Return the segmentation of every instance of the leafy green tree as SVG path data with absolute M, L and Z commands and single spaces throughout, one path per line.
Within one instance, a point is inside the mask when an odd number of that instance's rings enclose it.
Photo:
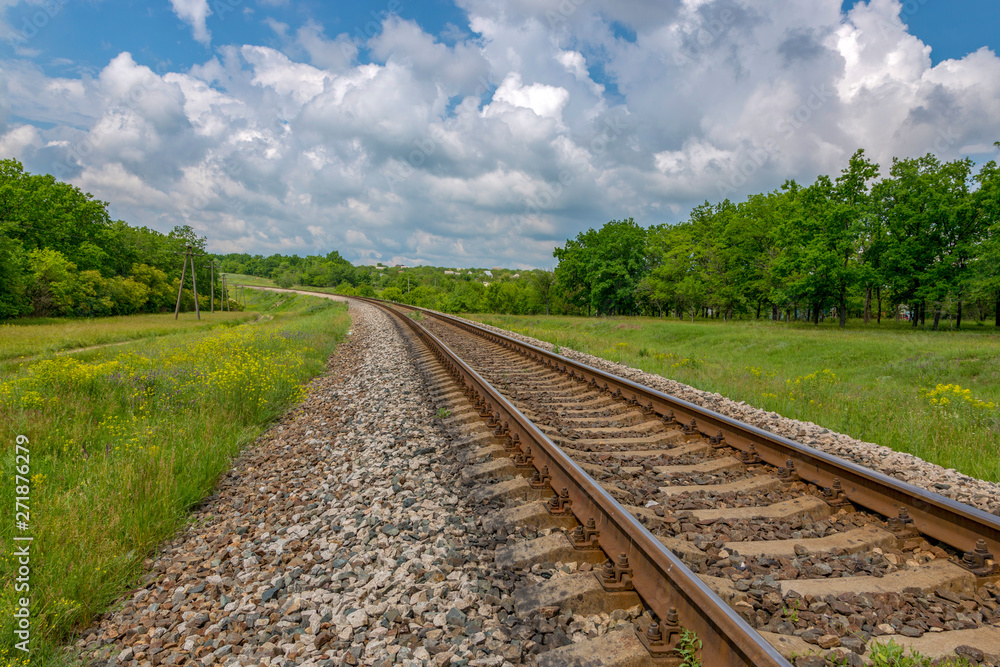
M 831 205 L 826 217 L 826 250 L 837 258 L 830 277 L 837 300 L 840 327 L 846 326 L 848 313 L 848 294 L 861 280 L 864 273 L 860 261 L 863 255 L 860 251 L 864 230 L 864 223 L 870 216 L 871 207 L 870 184 L 878 176 L 879 166 L 865 158 L 864 149 L 859 149 L 851 158 L 848 166 L 837 179 L 831 194 Z
M 399 302 L 403 302 L 404 296 L 403 292 L 399 288 L 392 286 L 394 287 L 389 287 L 381 291 L 378 298 L 386 301 Z
M 33 313 L 38 316 L 68 315 L 72 312 L 74 305 L 74 296 L 77 291 L 79 281 L 76 272 L 76 266 L 59 251 L 47 248 L 30 250 L 27 255 L 29 263 L 30 281 L 28 291 L 31 301 Z
M 977 188 L 972 198 L 972 207 L 982 234 L 977 254 L 971 263 L 970 291 L 982 297 L 986 303 L 992 303 L 996 326 L 1000 328 L 1000 167 L 992 160 L 982 166 L 975 178 Z M 1000 142 L 996 142 L 995 146 L 1000 149 Z
M 534 299 L 540 304 L 544 306 L 544 311 L 546 315 L 550 315 L 550 310 L 556 278 L 554 272 L 543 270 L 534 270 L 528 275 Z
M 587 231 L 579 233 L 576 239 L 568 239 L 564 247 L 556 247 L 552 255 L 559 261 L 555 272 L 555 284 L 566 301 L 581 308 L 586 308 L 589 316 L 592 305 L 592 294 L 594 278 L 591 272 L 592 259 L 597 243 L 597 233 L 592 228 Z
M 560 261 L 556 271 L 556 280 L 566 298 L 579 306 L 596 309 L 598 314 L 631 314 L 637 311 L 636 287 L 649 269 L 646 245 L 646 230 L 629 218 L 624 220 L 607 222 L 599 231 L 590 230 L 580 233 L 575 240 L 568 240 L 565 247 L 555 249 L 554 256 Z
M 161 270 L 143 263 L 132 264 L 130 272 L 131 279 L 147 288 L 145 307 L 152 312 L 160 312 L 172 309 L 175 304 L 177 285 L 169 280 L 167 274 Z
M 9 237 L 0 226 L 0 319 L 16 317 L 30 312 L 31 305 L 26 293 L 28 279 L 27 272 L 27 258 L 22 245 L 20 241 Z

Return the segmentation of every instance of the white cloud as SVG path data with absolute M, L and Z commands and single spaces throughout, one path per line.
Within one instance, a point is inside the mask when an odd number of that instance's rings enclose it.
M 562 110 L 569 100 L 569 92 L 562 88 L 536 83 L 529 86 L 522 85 L 521 76 L 515 72 L 511 72 L 504 80 L 493 96 L 495 102 L 504 102 L 512 106 L 530 109 L 539 116 L 560 120 Z
M 39 131 L 34 127 L 30 125 L 20 125 L 13 128 L 5 134 L 0 136 L 0 156 L 8 156 L 24 154 L 29 149 L 37 150 L 43 144 Z
M 446 44 L 413 22 L 389 16 L 377 36 L 360 45 L 316 22 L 278 28 L 272 43 L 219 46 L 211 59 L 186 71 L 157 74 L 122 52 L 93 77 L 51 78 L 26 60 L 0 61 L 0 153 L 20 158 L 29 169 L 64 177 L 112 203 L 113 216 L 163 229 L 189 223 L 221 251 L 324 253 L 335 248 L 354 261 L 388 258 L 394 264 L 553 266 L 552 247 L 585 229 L 625 215 L 647 224 L 681 220 L 696 203 L 773 189 L 790 177 L 810 182 L 818 173 L 837 173 L 858 146 L 887 167 L 892 157 L 936 152 L 945 160 L 971 152 L 989 154 L 1000 133 L 1000 58 L 986 49 L 932 66 L 927 46 L 907 32 L 898 0 L 872 0 L 841 16 L 839 0 L 780 0 L 771 6 L 739 0 L 660 2 L 604 0 L 460 0 L 469 24 L 445 31 Z M 175 10 L 197 30 L 208 15 L 207 4 L 174 2 Z M 612 20 L 631 28 L 635 39 L 617 36 Z
M 340 34 L 335 40 L 329 40 L 324 36 L 322 26 L 312 21 L 309 21 L 297 31 L 297 40 L 308 54 L 313 65 L 325 69 L 335 71 L 341 71 L 347 68 L 355 59 L 358 51 L 357 47 L 347 34 Z
M 207 0 L 170 0 L 172 8 L 177 16 L 192 27 L 193 36 L 195 40 L 207 46 L 211 39 L 211 34 L 206 25 L 206 19 L 211 13 Z

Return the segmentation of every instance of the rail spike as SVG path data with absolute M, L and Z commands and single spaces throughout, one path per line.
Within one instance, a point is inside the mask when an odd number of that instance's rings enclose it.
M 838 477 L 834 477 L 831 487 L 823 489 L 823 499 L 832 507 L 845 507 L 850 506 L 850 502 L 845 493 L 842 486 L 841 481 Z
M 570 535 L 570 540 L 574 548 L 578 550 L 591 550 L 599 548 L 598 545 L 600 532 L 596 528 L 596 523 L 594 517 L 590 517 L 585 525 L 578 525 Z
M 637 637 L 651 655 L 656 658 L 680 657 L 678 649 L 682 631 L 679 621 L 679 616 L 676 608 L 670 607 L 664 620 L 659 623 L 654 616 L 644 633 L 636 628 Z
M 1000 571 L 1000 567 L 994 558 L 994 555 L 989 551 L 985 540 L 979 538 L 974 549 L 970 551 L 966 551 L 961 559 L 960 564 L 974 574 L 983 577 L 992 575 Z
M 547 504 L 546 507 L 549 513 L 555 515 L 566 515 L 570 514 L 570 507 L 572 502 L 569 496 L 568 488 L 563 487 L 559 494 L 552 497 Z
M 913 537 L 918 535 L 913 520 L 909 515 L 907 507 L 904 506 L 899 508 L 897 517 L 890 517 L 887 522 L 888 529 L 899 538 L 904 538 Z
M 609 592 L 630 591 L 635 589 L 632 583 L 632 570 L 626 553 L 620 553 L 617 562 L 613 563 L 610 559 L 606 561 L 601 571 L 595 573 L 603 588 Z
M 548 486 L 551 481 L 551 476 L 547 465 L 542 467 L 541 471 L 537 470 L 534 473 L 529 483 L 532 488 L 544 488 Z
M 798 481 L 801 479 L 796 470 L 794 463 L 792 459 L 787 459 L 784 467 L 780 468 L 778 471 L 778 475 L 781 480 L 788 483 Z
M 743 464 L 748 465 L 759 464 L 761 461 L 755 445 L 752 441 L 747 450 L 741 451 L 740 460 Z
M 514 458 L 514 463 L 515 467 L 524 469 L 533 467 L 533 456 L 530 445 L 525 452 L 518 452 Z

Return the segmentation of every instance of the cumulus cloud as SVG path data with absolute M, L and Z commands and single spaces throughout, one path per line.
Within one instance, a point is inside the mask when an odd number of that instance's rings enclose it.
M 211 13 L 207 0 L 170 0 L 174 12 L 180 19 L 191 26 L 194 39 L 207 46 L 211 40 L 211 34 L 206 25 L 206 19 Z
M 28 168 L 65 177 L 111 203 L 115 216 L 164 229 L 189 223 L 219 251 L 322 253 L 335 249 L 354 261 L 524 267 L 553 265 L 552 248 L 585 228 L 630 215 L 644 224 L 678 221 L 697 203 L 772 189 L 791 177 L 810 182 L 818 173 L 837 173 L 858 146 L 887 167 L 892 157 L 936 153 L 949 160 L 968 152 L 991 153 L 1000 133 L 1000 58 L 986 49 L 932 66 L 927 46 L 908 33 L 898 0 L 871 0 L 842 15 L 839 0 L 781 0 L 766 6 L 742 0 L 621 1 L 607 0 L 459 0 L 469 22 L 434 36 L 412 21 L 388 15 L 376 36 L 361 44 L 314 21 L 280 29 L 275 43 L 220 46 L 212 58 L 188 70 L 157 74 L 122 52 L 93 77 L 50 78 L 28 60 L 0 61 L 0 153 L 24 160 Z M 174 2 L 175 11 L 208 41 L 205 2 Z

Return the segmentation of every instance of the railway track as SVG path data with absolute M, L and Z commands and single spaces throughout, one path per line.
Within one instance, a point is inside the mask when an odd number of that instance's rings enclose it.
M 428 379 L 470 448 L 466 477 L 474 495 L 498 506 L 489 524 L 495 530 L 534 538 L 514 541 L 497 552 L 498 565 L 538 573 L 537 583 L 518 592 L 517 615 L 589 614 L 643 606 L 634 632 L 620 632 L 542 653 L 540 664 L 632 664 L 678 662 L 685 629 L 699 638 L 704 665 L 785 665 L 837 651 L 842 664 L 859 664 L 871 641 L 889 639 L 937 655 L 957 652 L 975 662 L 1000 654 L 1000 592 L 995 555 L 1000 554 L 1000 518 L 593 368 L 445 315 L 367 300 L 389 311 L 431 350 L 441 365 Z

